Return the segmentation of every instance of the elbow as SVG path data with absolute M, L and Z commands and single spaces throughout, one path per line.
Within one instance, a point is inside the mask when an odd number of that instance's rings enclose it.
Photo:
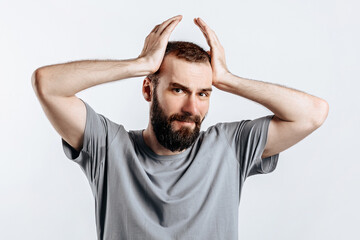
M 329 110 L 329 106 L 328 102 L 322 99 L 321 99 L 315 103 L 315 108 L 312 120 L 313 126 L 315 126 L 315 128 L 319 128 L 325 121 L 327 118 Z
M 32 74 L 31 79 L 31 83 L 33 88 L 34 88 L 38 85 L 38 81 L 40 73 L 39 74 L 39 69 L 36 69 Z
M 41 84 L 43 77 L 43 69 L 41 68 L 37 68 L 32 74 L 31 79 L 31 83 L 32 87 L 35 92 L 37 96 L 41 96 L 43 94 L 42 87 L 42 82 Z

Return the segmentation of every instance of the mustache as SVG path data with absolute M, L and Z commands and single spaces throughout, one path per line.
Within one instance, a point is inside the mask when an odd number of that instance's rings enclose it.
M 171 122 L 176 120 L 179 121 L 190 122 L 194 122 L 194 123 L 198 124 L 202 121 L 201 120 L 200 116 L 196 115 L 196 116 L 183 115 L 177 114 L 172 114 L 174 115 L 170 116 L 169 121 Z

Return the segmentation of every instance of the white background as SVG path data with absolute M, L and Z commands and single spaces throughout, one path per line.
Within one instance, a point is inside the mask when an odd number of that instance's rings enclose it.
M 66 158 L 61 145 L 61 139 L 46 117 L 33 91 L 30 78 L 33 71 L 41 66 L 87 59 L 125 59 L 137 57 L 141 52 L 145 38 L 155 25 L 175 15 L 182 14 L 183 18 L 171 35 L 170 40 L 185 40 L 195 42 L 207 50 L 209 49 L 201 32 L 193 22 L 193 18 L 201 16 L 217 34 L 225 50 L 228 67 L 232 73 L 242 77 L 280 84 L 323 98 L 329 103 L 330 109 L 326 122 L 318 129 L 299 143 L 281 153 L 277 168 L 270 174 L 249 177 L 243 189 L 239 210 L 239 239 L 249 240 L 268 239 L 319 240 L 358 239 L 358 229 L 360 221 L 359 126 L 360 121 L 359 104 L 360 5 L 357 0 L 237 1 L 224 0 L 220 1 L 94 1 L 0 1 L 0 107 L 1 111 L 0 224 L 1 239 L 9 239 L 96 240 L 94 201 L 90 187 L 84 174 L 78 166 Z M 77 94 L 92 106 L 95 111 L 116 122 L 123 124 L 127 130 L 145 128 L 148 121 L 148 104 L 141 95 L 142 77 L 104 84 L 87 89 Z M 203 125 L 202 130 L 218 122 L 257 118 L 272 113 L 258 103 L 216 89 L 212 96 L 209 114 Z

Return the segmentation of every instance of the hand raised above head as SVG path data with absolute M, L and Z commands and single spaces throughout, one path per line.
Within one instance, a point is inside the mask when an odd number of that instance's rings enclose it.
M 199 18 L 194 18 L 194 23 L 199 27 L 203 34 L 210 48 L 210 51 L 207 51 L 211 57 L 211 64 L 213 75 L 213 85 L 215 86 L 220 83 L 223 78 L 230 73 L 228 69 L 226 64 L 225 53 L 224 49 L 220 43 L 220 42 L 214 31 L 201 19 Z
M 151 73 L 156 72 L 159 68 L 163 59 L 168 41 L 170 36 L 172 32 L 176 26 L 182 19 L 182 15 L 177 15 L 167 20 L 160 24 L 156 25 L 147 37 L 146 37 L 143 49 L 141 53 L 137 58 L 143 58 L 148 66 Z

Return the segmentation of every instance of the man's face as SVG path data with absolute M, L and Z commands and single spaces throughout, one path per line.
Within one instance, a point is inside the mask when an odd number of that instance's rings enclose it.
M 188 62 L 182 59 L 179 59 L 172 55 L 167 55 L 161 66 L 161 74 L 158 81 L 158 85 L 154 90 L 152 97 L 150 116 L 152 127 L 159 143 L 166 148 L 174 152 L 183 150 L 191 146 L 199 135 L 201 124 L 205 117 L 208 111 L 212 84 L 212 71 L 210 63 L 198 63 Z

